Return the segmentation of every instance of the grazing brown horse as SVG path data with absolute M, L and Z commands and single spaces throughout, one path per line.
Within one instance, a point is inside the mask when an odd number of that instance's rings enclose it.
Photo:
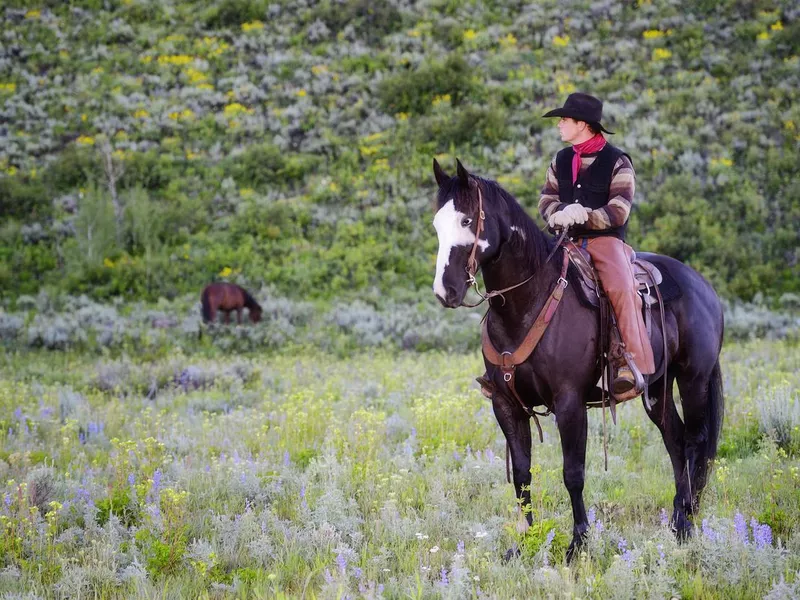
M 213 323 L 216 319 L 217 311 L 222 311 L 224 315 L 224 323 L 230 323 L 230 313 L 235 310 L 237 314 L 237 323 L 242 324 L 242 308 L 248 308 L 250 320 L 255 324 L 261 320 L 262 308 L 250 294 L 243 288 L 235 284 L 223 282 L 217 282 L 208 285 L 201 294 L 202 312 L 203 320 L 208 323 Z

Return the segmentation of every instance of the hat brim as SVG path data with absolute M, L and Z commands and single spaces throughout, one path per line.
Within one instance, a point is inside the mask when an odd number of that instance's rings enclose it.
M 614 132 L 607 130 L 601 123 L 597 122 L 587 121 L 586 116 L 580 114 L 576 111 L 571 110 L 568 108 L 561 107 L 550 111 L 544 114 L 542 118 L 559 117 L 564 117 L 586 122 L 596 126 L 601 131 L 614 136 Z

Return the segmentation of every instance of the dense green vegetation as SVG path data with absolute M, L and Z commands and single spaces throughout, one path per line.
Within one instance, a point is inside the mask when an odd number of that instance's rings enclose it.
M 726 297 L 749 300 L 756 294 L 791 303 L 800 289 L 798 267 L 800 88 L 800 26 L 796 4 L 787 0 L 600 3 L 583 0 L 427 2 L 193 0 L 9 0 L 1 10 L 0 77 L 0 294 L 11 300 L 45 286 L 57 292 L 149 300 L 192 292 L 219 274 L 253 285 L 266 284 L 291 297 L 328 298 L 374 288 L 386 294 L 430 285 L 436 242 L 430 224 L 433 155 L 450 165 L 457 154 L 473 171 L 499 180 L 534 213 L 544 171 L 560 144 L 552 124 L 539 116 L 577 89 L 605 98 L 608 127 L 618 132 L 613 141 L 632 153 L 638 174 L 638 202 L 629 232 L 634 246 L 675 256 L 701 270 Z

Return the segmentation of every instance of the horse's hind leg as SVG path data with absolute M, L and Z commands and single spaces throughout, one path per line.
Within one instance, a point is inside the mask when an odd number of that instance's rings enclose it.
M 649 395 L 654 402 L 652 408 L 648 410 L 645 402 L 646 413 L 659 429 L 672 464 L 676 491 L 673 502 L 673 510 L 671 521 L 672 526 L 681 540 L 687 537 L 691 534 L 692 525 L 688 517 L 691 512 L 691 486 L 685 467 L 685 429 L 684 424 L 679 415 L 673 399 L 673 384 L 676 376 L 670 369 L 666 375 L 649 386 Z M 664 404 L 663 397 L 665 381 L 666 381 L 666 405 Z
M 685 426 L 685 465 L 691 485 L 691 512 L 697 511 L 701 494 L 706 484 L 709 466 L 715 455 L 718 436 L 722 420 L 722 399 L 721 380 L 718 362 L 714 367 L 705 372 L 679 373 L 678 378 L 678 385 L 681 395 Z

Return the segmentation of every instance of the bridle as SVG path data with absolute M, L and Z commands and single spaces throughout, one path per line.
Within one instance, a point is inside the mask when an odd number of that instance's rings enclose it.
M 483 209 L 483 204 L 481 186 L 479 181 L 475 180 L 477 189 L 478 199 L 477 220 L 475 238 L 465 269 L 467 274 L 467 286 L 472 286 L 477 294 L 481 299 L 477 303 L 471 304 L 467 303 L 462 300 L 461 306 L 473 308 L 478 306 L 494 297 L 501 297 L 505 305 L 505 298 L 503 294 L 519 287 L 527 283 L 534 277 L 535 273 L 532 274 L 524 280 L 511 286 L 498 290 L 489 291 L 484 294 L 480 290 L 475 276 L 479 267 L 477 259 L 477 254 L 480 240 L 480 236 L 484 229 L 485 217 L 485 213 Z M 553 255 L 560 246 L 568 230 L 564 229 L 555 246 L 545 261 L 545 263 L 549 262 Z

